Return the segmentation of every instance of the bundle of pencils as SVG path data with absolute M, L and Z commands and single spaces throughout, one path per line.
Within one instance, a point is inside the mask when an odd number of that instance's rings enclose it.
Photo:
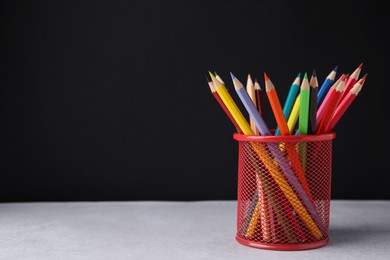
M 265 92 L 277 124 L 275 132 L 271 131 L 264 118 L 264 106 L 263 91 L 257 78 L 253 83 L 252 77 L 248 74 L 246 88 L 231 72 L 230 74 L 235 90 L 247 113 L 248 117 L 240 110 L 227 90 L 223 81 L 219 75 L 209 72 L 210 77 L 206 76 L 211 92 L 239 133 L 245 135 L 260 135 L 264 136 L 275 135 L 287 136 L 292 135 L 310 135 L 325 134 L 331 132 L 355 99 L 365 82 L 367 74 L 359 79 L 363 63 L 361 64 L 350 76 L 343 74 L 335 81 L 338 68 L 333 69 L 319 88 L 316 71 L 314 70 L 309 81 L 307 73 L 299 73 L 293 81 L 283 107 L 281 105 L 275 86 L 268 75 L 264 73 Z M 315 240 L 321 240 L 326 225 L 318 214 L 306 177 L 306 156 L 307 148 L 306 143 L 300 143 L 295 147 L 288 143 L 266 143 L 250 142 L 249 151 L 254 164 L 260 160 L 270 178 L 265 178 L 263 174 L 256 174 L 256 188 L 243 224 L 240 231 L 244 237 L 250 238 L 254 234 L 257 224 L 261 222 L 260 228 L 264 240 L 274 244 L 275 240 L 272 234 L 273 222 L 271 218 L 267 217 L 267 212 L 274 211 L 289 241 L 293 243 L 296 239 L 297 234 L 304 238 L 300 229 L 300 224 L 292 223 L 294 233 L 286 227 L 286 219 L 293 223 L 296 218 L 291 216 L 291 212 L 298 215 L 305 228 Z M 277 186 L 283 196 L 275 197 L 268 188 L 272 186 Z M 290 205 L 291 211 L 285 212 L 281 211 L 280 203 Z

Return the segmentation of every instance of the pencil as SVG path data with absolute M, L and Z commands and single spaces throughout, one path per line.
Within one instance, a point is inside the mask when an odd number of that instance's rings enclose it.
M 217 80 L 211 72 L 209 72 L 211 78 L 214 84 L 214 87 L 219 96 L 223 102 L 230 112 L 232 116 L 237 123 L 239 127 L 243 134 L 248 135 L 254 134 L 250 127 L 244 116 L 243 116 L 241 112 L 228 92 L 223 84 Z
M 338 67 L 337 65 L 330 73 L 326 78 L 322 85 L 321 86 L 318 92 L 318 105 L 320 105 L 324 99 L 326 95 L 333 83 L 334 82 Z
M 213 95 L 223 110 L 235 127 L 238 133 L 242 133 L 242 132 L 239 126 L 228 109 L 215 90 L 214 84 L 210 78 L 206 76 L 206 80 L 208 81 L 208 84 Z
M 316 120 L 317 104 L 318 84 L 317 75 L 316 77 L 316 72 L 314 69 L 310 82 L 310 97 L 309 114 L 308 133 L 309 134 L 314 134 L 316 131 Z
M 224 85 L 225 85 L 225 83 L 219 75 L 215 72 L 214 71 L 215 78 Z
M 278 126 L 282 135 L 290 135 L 286 120 L 283 113 L 277 93 L 275 88 L 274 85 L 265 72 L 264 73 L 266 91 L 272 110 Z
M 268 127 L 264 121 L 261 117 L 257 109 L 254 105 L 252 101 L 247 93 L 244 88 L 242 83 L 231 73 L 230 73 L 236 91 L 244 106 L 254 121 L 256 126 L 261 134 L 262 135 L 271 135 L 271 133 Z
M 300 96 L 299 93 L 294 103 L 294 105 L 291 112 L 287 122 L 290 133 L 291 135 L 293 131 L 294 131 L 296 123 L 297 123 L 299 115 L 300 103 Z
M 345 85 L 344 91 L 340 100 L 340 102 L 344 99 L 347 93 L 349 93 L 349 92 L 356 82 L 359 77 L 363 64 L 362 62 L 358 67 L 350 76 L 346 82 Z
M 358 81 L 346 95 L 345 97 L 340 103 L 337 107 L 333 116 L 330 123 L 328 131 L 332 130 L 341 118 L 352 103 L 361 90 L 365 82 L 367 75 L 367 73 L 365 76 Z
M 333 89 L 330 97 L 328 102 L 327 102 L 325 111 L 318 128 L 316 133 L 319 134 L 327 133 L 326 132 L 329 127 L 330 123 L 330 121 L 334 113 L 341 98 L 342 93 L 344 89 L 345 83 L 345 75 L 344 73 L 343 77 L 338 85 L 335 89 Z
M 291 135 L 286 121 L 283 114 L 276 90 L 273 83 L 269 78 L 266 73 L 264 73 L 266 89 L 266 91 L 271 107 L 277 122 L 281 133 L 284 136 Z M 303 188 L 307 194 L 311 202 L 313 202 L 310 191 L 309 187 L 304 176 L 304 171 L 299 161 L 298 155 L 294 147 L 289 144 L 284 144 L 285 149 L 286 148 L 288 155 L 290 159 L 291 165 L 298 177 L 301 183 Z
M 309 111 L 310 99 L 310 90 L 307 73 L 305 73 L 304 76 L 300 89 L 300 100 L 299 121 L 299 126 L 298 130 L 300 135 L 304 135 L 308 134 Z
M 249 73 L 248 75 L 246 89 L 247 92 L 250 98 L 254 104 L 255 108 L 256 106 L 256 99 L 254 85 L 251 77 Z M 258 136 L 259 132 L 258 129 L 257 129 L 252 117 L 250 117 L 250 125 L 252 129 L 256 136 L 257 134 Z
M 326 108 L 326 104 L 328 103 L 330 97 L 333 92 L 333 91 L 337 86 L 340 82 L 341 80 L 344 76 L 344 74 L 332 85 L 332 86 L 329 90 L 323 101 L 317 111 L 316 116 L 316 130 L 319 126 L 319 124 L 322 118 Z M 348 73 L 346 76 L 344 77 L 348 77 Z
M 288 119 L 291 113 L 294 103 L 299 92 L 300 84 L 301 73 L 299 73 L 290 87 L 290 89 L 286 99 L 285 103 L 283 107 L 283 112 L 285 119 Z M 280 135 L 280 130 L 278 126 L 275 133 L 275 135 Z
M 264 120 L 265 120 L 264 109 L 263 101 L 263 97 L 262 90 L 258 81 L 256 77 L 254 85 L 256 98 L 256 106 L 260 114 L 263 119 Z

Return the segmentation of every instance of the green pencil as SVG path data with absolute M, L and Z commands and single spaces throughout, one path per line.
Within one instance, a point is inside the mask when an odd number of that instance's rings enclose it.
M 300 135 L 304 135 L 308 134 L 309 111 L 310 101 L 310 91 L 307 73 L 304 73 L 304 78 L 301 85 L 300 94 L 300 101 L 299 122 L 299 130 L 298 130 Z

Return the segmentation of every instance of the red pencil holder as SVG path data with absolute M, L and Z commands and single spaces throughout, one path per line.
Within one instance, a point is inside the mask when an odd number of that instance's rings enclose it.
M 238 175 L 237 241 L 243 245 L 265 249 L 280 250 L 300 250 L 318 248 L 326 245 L 329 240 L 328 235 L 330 208 L 332 157 L 332 141 L 335 137 L 335 133 L 317 135 L 281 136 L 248 136 L 240 134 L 234 134 L 233 138 L 239 142 Z

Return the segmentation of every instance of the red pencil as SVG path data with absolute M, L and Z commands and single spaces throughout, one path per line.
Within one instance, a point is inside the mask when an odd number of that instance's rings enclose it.
M 208 83 L 208 84 L 213 95 L 217 101 L 224 111 L 236 128 L 236 129 L 239 133 L 243 133 L 242 132 L 239 126 L 235 120 L 222 100 L 219 96 L 215 89 L 214 85 L 211 79 L 207 76 L 206 75 L 206 79 Z
M 332 130 L 344 114 L 356 97 L 362 88 L 367 76 L 367 74 L 362 78 L 361 78 L 345 96 L 345 97 L 340 103 L 337 107 L 333 116 L 330 123 L 328 131 Z
M 363 64 L 362 62 L 357 69 L 352 73 L 346 82 L 345 85 L 344 91 L 341 97 L 340 102 L 343 101 L 343 100 L 355 84 L 357 81 L 357 80 L 359 77 Z
M 322 134 L 327 132 L 325 131 L 329 128 L 330 122 L 339 102 L 343 91 L 345 86 L 345 80 L 346 76 L 345 73 L 340 81 L 340 82 L 335 89 L 333 89 L 328 101 L 326 104 L 326 106 L 323 117 L 322 118 L 318 128 L 316 132 L 318 134 Z

